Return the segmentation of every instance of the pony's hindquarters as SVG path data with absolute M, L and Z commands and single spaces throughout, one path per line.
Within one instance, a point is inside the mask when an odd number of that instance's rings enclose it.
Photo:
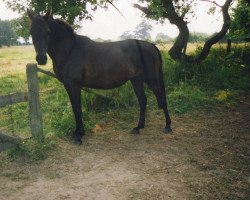
M 165 130 L 166 133 L 171 132 L 171 121 L 167 105 L 166 94 L 164 81 L 163 74 L 162 58 L 159 49 L 154 45 L 152 43 L 150 47 L 147 44 L 147 48 L 143 49 L 141 46 L 142 54 L 143 56 L 143 52 L 146 56 L 141 57 L 144 59 L 143 63 L 144 67 L 145 81 L 146 83 L 153 92 L 156 97 L 159 108 L 163 109 L 166 121 L 166 125 Z M 147 50 L 151 47 L 152 51 Z M 137 44 L 141 45 L 141 42 Z

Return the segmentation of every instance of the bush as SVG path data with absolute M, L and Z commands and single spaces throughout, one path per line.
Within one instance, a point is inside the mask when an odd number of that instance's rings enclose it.
M 187 64 L 183 63 L 175 62 L 171 60 L 166 52 L 163 52 L 164 68 L 164 73 L 165 81 L 170 87 L 184 81 L 192 82 L 201 87 L 203 87 L 207 90 L 221 89 L 244 90 L 250 90 L 247 73 L 248 75 L 250 68 L 249 54 L 250 56 L 250 47 L 245 47 L 240 47 L 233 49 L 231 53 L 229 54 L 226 53 L 225 49 L 221 48 L 216 48 L 212 49 L 207 59 L 199 64 Z
M 199 64 L 188 64 L 172 61 L 167 52 L 162 52 L 164 67 L 164 77 L 167 89 L 168 89 L 168 95 L 170 107 L 174 113 L 184 113 L 193 108 L 216 102 L 221 103 L 230 100 L 239 95 L 239 93 L 250 90 L 250 83 L 249 79 L 250 65 L 249 57 L 250 53 L 250 49 L 250 46 L 240 47 L 234 48 L 230 54 L 226 53 L 225 49 L 221 48 L 216 48 L 212 49 L 207 59 Z

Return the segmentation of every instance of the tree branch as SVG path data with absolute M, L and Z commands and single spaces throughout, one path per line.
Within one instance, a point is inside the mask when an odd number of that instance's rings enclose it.
M 226 0 L 226 1 L 222 7 L 223 20 L 224 22 L 221 30 L 216 34 L 208 40 L 205 43 L 201 52 L 194 60 L 195 63 L 199 63 L 205 59 L 208 55 L 212 46 L 222 39 L 226 34 L 230 26 L 230 17 L 228 11 L 229 7 L 231 4 L 233 0 Z
M 138 9 L 144 13 L 145 14 L 147 18 L 151 18 L 155 13 L 154 13 L 151 11 L 146 7 L 141 6 L 138 4 L 134 4 L 133 7 Z
M 233 0 L 226 0 L 226 1 L 223 6 L 221 6 L 222 10 L 224 23 L 222 27 L 221 31 L 216 34 L 208 40 L 206 41 L 200 54 L 195 57 L 189 56 L 185 54 L 185 50 L 188 42 L 189 34 L 189 30 L 186 23 L 182 18 L 178 16 L 174 8 L 173 4 L 171 0 L 162 0 L 162 3 L 164 7 L 167 12 L 167 17 L 170 21 L 171 23 L 176 25 L 178 28 L 180 33 L 179 34 L 174 44 L 170 50 L 169 49 L 169 53 L 172 59 L 186 62 L 191 63 L 199 63 L 203 61 L 208 55 L 210 51 L 211 47 L 224 37 L 230 26 L 230 17 L 228 13 L 229 6 L 230 6 Z
M 121 12 L 110 0 L 105 0 L 114 7 L 120 14 L 124 17 L 124 16 Z
M 217 3 L 217 2 L 209 0 L 200 0 L 200 1 L 212 3 L 216 5 L 217 6 L 222 8 L 222 6 Z
M 176 25 L 179 30 L 179 34 L 174 44 L 169 51 L 171 58 L 175 60 L 182 61 L 190 63 L 199 63 L 203 61 L 208 55 L 210 51 L 211 47 L 224 37 L 228 30 L 230 26 L 230 17 L 228 13 L 229 6 L 230 6 L 233 0 L 226 0 L 223 6 L 221 6 L 215 2 L 210 0 L 202 0 L 200 1 L 205 1 L 213 3 L 222 8 L 223 20 L 224 22 L 221 30 L 216 34 L 212 37 L 206 41 L 200 54 L 195 57 L 186 55 L 186 49 L 188 41 L 189 35 L 189 30 L 187 24 L 188 23 L 184 20 L 183 16 L 179 16 L 176 12 L 174 5 L 172 0 L 161 0 L 161 2 L 165 10 L 162 17 L 167 18 L 170 22 L 172 24 Z M 141 6 L 135 3 L 134 7 L 137 8 L 147 15 L 147 17 L 152 18 L 155 14 L 155 13 L 151 11 L 146 7 Z

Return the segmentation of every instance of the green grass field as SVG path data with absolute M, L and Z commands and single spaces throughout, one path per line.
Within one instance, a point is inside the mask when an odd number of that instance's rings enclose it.
M 249 90 L 249 80 L 247 74 L 249 71 L 249 61 L 246 56 L 249 55 L 249 46 L 243 46 L 241 45 L 233 49 L 231 54 L 227 55 L 223 46 L 212 49 L 208 58 L 202 63 L 198 65 L 190 65 L 178 63 L 171 60 L 166 50 L 162 50 L 164 65 L 164 76 L 167 89 L 169 106 L 171 114 L 182 114 L 194 109 L 219 103 L 231 104 L 240 96 L 238 95 Z M 129 82 L 123 86 L 114 90 L 102 91 L 94 91 L 112 99 L 110 100 L 100 98 L 94 94 L 82 91 L 82 106 L 84 114 L 85 127 L 89 131 L 99 121 L 106 117 L 117 118 L 129 122 L 125 128 L 130 129 L 137 120 L 137 115 L 131 116 L 130 112 L 137 113 L 138 109 L 137 100 Z M 74 120 L 67 94 L 62 86 L 56 79 L 41 74 L 39 75 L 40 89 L 40 95 L 41 99 L 45 134 L 63 136 L 68 135 L 73 131 L 74 125 Z M 35 52 L 33 46 L 18 46 L 16 47 L 5 47 L 0 49 L 0 95 L 3 95 L 19 91 L 27 91 L 27 85 L 25 71 L 27 63 L 35 62 Z M 29 137 L 30 135 L 27 103 L 21 103 L 15 105 L 0 109 L 0 129 L 6 132 L 12 132 L 14 127 L 14 133 L 24 137 Z M 156 101 L 151 92 L 147 88 L 148 104 L 148 108 L 157 110 Z M 43 69 L 52 70 L 50 60 Z M 198 44 L 194 44 L 189 50 L 190 54 L 194 48 Z M 12 117 L 14 123 L 12 126 Z M 163 49 L 169 48 L 168 46 Z

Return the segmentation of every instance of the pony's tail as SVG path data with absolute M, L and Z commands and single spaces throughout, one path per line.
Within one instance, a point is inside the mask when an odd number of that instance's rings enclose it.
M 159 58 L 159 71 L 157 72 L 159 76 L 158 77 L 158 81 L 157 79 L 159 90 L 159 97 L 157 98 L 158 100 L 158 104 L 159 108 L 163 108 L 166 104 L 166 94 L 164 81 L 163 74 L 163 65 L 162 56 L 160 50 L 153 44 L 152 44 L 156 50 L 158 54 Z

